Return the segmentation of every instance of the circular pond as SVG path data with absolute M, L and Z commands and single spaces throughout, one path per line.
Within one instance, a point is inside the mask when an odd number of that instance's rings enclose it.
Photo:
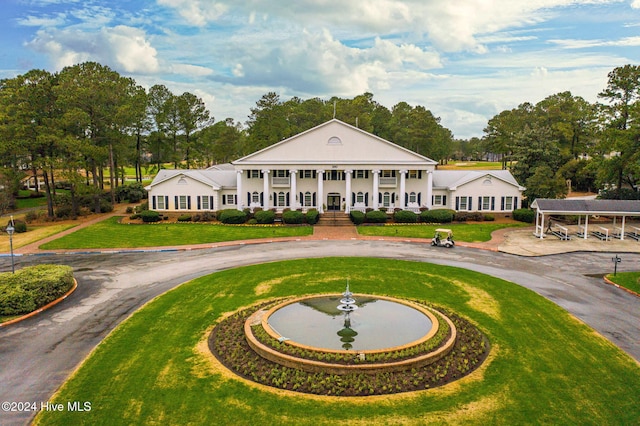
M 358 309 L 351 312 L 344 312 L 338 309 L 341 299 L 341 295 L 329 295 L 317 297 L 310 297 L 276 306 L 263 319 L 279 339 L 290 341 L 289 343 L 326 350 L 379 351 L 411 344 L 429 335 L 435 323 L 425 310 L 394 300 L 367 295 L 358 295 L 357 300 Z

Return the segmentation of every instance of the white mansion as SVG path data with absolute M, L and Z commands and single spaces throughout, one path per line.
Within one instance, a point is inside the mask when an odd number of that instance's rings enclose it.
M 293 209 L 318 209 L 321 213 L 332 210 L 346 213 L 356 210 L 387 208 L 391 211 L 395 208 L 418 211 L 422 208 L 434 209 L 445 208 L 461 211 L 477 211 L 497 213 L 507 213 L 519 207 L 523 189 L 507 170 L 483 170 L 467 171 L 436 170 L 437 162 L 338 120 L 334 119 L 228 164 L 217 165 L 204 170 L 162 170 L 148 187 L 150 208 L 159 211 L 212 211 L 232 208 Z

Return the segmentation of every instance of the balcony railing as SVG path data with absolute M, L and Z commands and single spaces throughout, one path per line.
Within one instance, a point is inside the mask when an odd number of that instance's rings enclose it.
M 379 180 L 379 186 L 382 187 L 395 187 L 397 186 L 397 182 L 396 177 L 380 177 Z
M 290 186 L 290 178 L 288 177 L 272 177 L 272 186 L 275 187 L 286 187 Z

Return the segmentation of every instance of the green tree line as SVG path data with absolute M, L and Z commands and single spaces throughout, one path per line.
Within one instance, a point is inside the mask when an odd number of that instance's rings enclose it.
M 335 97 L 325 100 L 318 98 L 281 100 L 276 92 L 268 92 L 258 100 L 244 124 L 229 118 L 216 122 L 200 97 L 190 93 L 175 94 L 162 84 L 146 89 L 106 66 L 91 61 L 64 68 L 58 74 L 36 69 L 0 82 L 0 159 L 2 165 L 0 209 L 11 205 L 11 199 L 17 195 L 21 179 L 28 174 L 43 178 L 49 216 L 53 217 L 57 184 L 64 181 L 72 201 L 80 197 L 94 197 L 96 211 L 100 211 L 100 198 L 109 183 L 111 202 L 115 201 L 115 188 L 124 184 L 125 167 L 134 167 L 137 182 L 169 163 L 176 168 L 198 168 L 231 161 L 316 126 L 334 117 L 442 163 L 450 159 L 481 159 L 495 155 L 527 189 L 528 198 L 564 196 L 569 181 L 575 190 L 613 189 L 614 196 L 636 197 L 640 175 L 640 67 L 627 65 L 609 72 L 608 84 L 599 95 L 603 103 L 592 104 L 568 92 L 555 94 L 536 104 L 526 103 L 500 113 L 489 120 L 482 138 L 455 140 L 450 130 L 441 125 L 440 118 L 423 106 L 400 102 L 389 109 L 375 101 L 372 93 L 365 93 L 350 99 Z

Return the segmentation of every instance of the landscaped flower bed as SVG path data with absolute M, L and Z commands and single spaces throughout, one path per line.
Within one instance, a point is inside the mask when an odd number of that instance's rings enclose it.
M 458 337 L 452 351 L 441 359 L 427 366 L 400 372 L 384 372 L 372 373 L 356 372 L 340 375 L 321 372 L 312 373 L 279 365 L 263 358 L 251 349 L 246 340 L 243 329 L 245 321 L 258 309 L 263 308 L 274 302 L 267 302 L 261 306 L 244 309 L 221 321 L 214 329 L 209 338 L 209 346 L 211 351 L 222 364 L 244 378 L 269 386 L 306 393 L 326 395 L 359 396 L 389 394 L 427 389 L 444 385 L 467 375 L 477 368 L 487 356 L 489 351 L 489 341 L 480 330 L 464 318 L 439 308 L 447 316 L 451 319 L 458 331 Z M 383 353 L 380 357 L 392 360 L 397 359 L 401 356 L 410 356 L 396 352 Z M 318 359 L 319 354 L 307 354 Z

